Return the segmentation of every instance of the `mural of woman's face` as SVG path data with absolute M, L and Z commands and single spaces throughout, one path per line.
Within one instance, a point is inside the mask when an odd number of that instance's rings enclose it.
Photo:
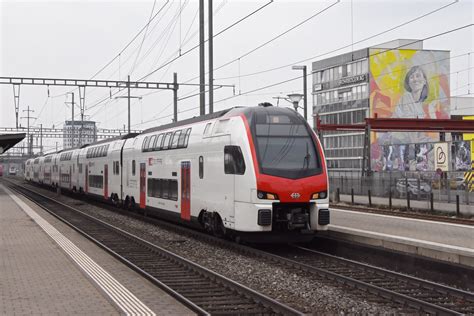
M 420 69 L 417 69 L 410 75 L 409 80 L 409 85 L 412 91 L 413 92 L 422 90 L 424 86 L 426 83 L 423 73 Z

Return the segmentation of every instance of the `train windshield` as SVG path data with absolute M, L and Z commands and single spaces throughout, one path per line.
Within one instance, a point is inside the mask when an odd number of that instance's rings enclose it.
M 252 130 L 261 173 L 265 174 L 295 179 L 309 176 L 317 174 L 321 172 L 321 167 L 320 158 L 308 126 L 302 118 L 293 113 L 286 111 L 258 111 L 253 118 Z

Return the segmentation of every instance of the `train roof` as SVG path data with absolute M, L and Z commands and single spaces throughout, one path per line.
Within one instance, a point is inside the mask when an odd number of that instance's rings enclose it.
M 200 116 L 195 117 L 188 119 L 159 126 L 147 129 L 142 132 L 142 134 L 145 134 L 172 128 L 191 124 L 199 122 L 213 119 L 218 118 L 223 116 L 233 109 L 235 108 L 231 108 L 229 109 L 228 109 Z

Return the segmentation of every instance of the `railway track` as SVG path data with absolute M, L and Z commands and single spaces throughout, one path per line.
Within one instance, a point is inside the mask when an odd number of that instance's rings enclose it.
M 294 309 L 229 279 L 155 245 L 84 213 L 72 207 L 56 201 L 46 196 L 21 186 L 8 184 L 8 187 L 25 196 L 56 217 L 60 219 L 108 251 L 120 260 L 147 278 L 198 314 L 226 315 L 237 314 L 250 314 L 271 315 L 275 314 L 288 315 L 300 315 L 301 313 Z
M 474 315 L 474 293 L 468 292 L 384 269 L 327 254 L 310 249 L 297 246 L 289 246 L 284 249 L 280 248 L 268 251 L 274 261 L 284 263 L 298 269 L 302 269 L 309 273 L 314 273 L 346 285 L 352 286 L 402 304 L 423 313 L 439 315 Z
M 218 238 L 184 227 L 154 219 L 145 218 L 145 220 L 189 236 L 214 244 L 222 246 L 245 255 L 252 255 L 282 267 L 304 271 L 305 274 L 309 274 L 332 281 L 335 286 L 341 286 L 353 290 L 364 291 L 372 296 L 377 296 L 389 304 L 391 302 L 406 309 L 408 313 L 413 312 L 444 315 L 455 315 L 474 314 L 474 293 L 460 290 L 406 275 L 379 268 L 365 264 L 333 256 L 310 249 L 294 246 L 278 247 L 278 249 L 267 249 L 263 250 L 241 245 Z M 127 213 L 144 221 L 144 217 L 137 214 Z

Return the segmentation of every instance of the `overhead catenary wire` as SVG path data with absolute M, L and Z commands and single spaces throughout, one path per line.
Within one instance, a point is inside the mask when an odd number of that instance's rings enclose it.
M 350 47 L 354 44 L 359 44 L 380 36 L 407 25 L 428 16 L 440 11 L 459 2 L 459 0 L 454 0 L 453 2 L 449 3 L 429 12 L 425 13 L 410 20 L 397 25 L 375 34 L 369 36 L 355 42 L 347 44 L 338 48 L 334 49 L 324 53 L 290 63 L 284 65 L 246 74 L 242 74 L 238 76 L 232 76 L 226 77 L 216 78 L 216 80 L 224 80 L 231 79 L 240 78 L 257 75 L 274 71 L 282 69 L 287 68 L 294 65 L 299 64 L 313 60 L 346 49 Z M 190 81 L 197 79 L 195 77 L 189 80 Z
M 240 61 L 245 57 L 266 46 L 272 42 L 278 39 L 292 31 L 316 17 L 333 7 L 339 3 L 340 3 L 340 0 L 337 0 L 337 1 L 322 9 L 317 12 L 311 16 L 298 23 L 287 30 L 281 33 L 269 40 L 261 44 L 240 56 L 214 69 L 214 70 L 218 70 L 227 66 L 237 61 Z
M 132 67 L 130 71 L 129 70 L 129 74 L 132 74 L 135 68 L 137 61 L 146 38 L 149 25 L 150 25 L 151 19 L 152 18 L 156 3 L 156 0 L 154 0 L 148 23 L 147 23 L 145 28 L 143 37 L 141 42 Z
M 163 5 L 153 16 L 127 44 L 126 44 L 124 48 L 107 63 L 94 74 L 90 79 L 94 78 L 116 60 L 119 56 L 121 54 L 136 40 L 139 36 L 149 25 L 161 12 L 164 8 L 169 2 L 169 0 L 167 0 Z
M 239 20 L 235 22 L 221 31 L 217 33 L 212 37 L 215 38 L 229 29 L 233 27 L 248 18 L 252 16 L 270 4 L 274 2 L 271 0 L 270 1 L 252 12 Z M 142 81 L 158 71 L 166 66 L 199 47 L 199 45 L 197 45 L 189 49 L 180 55 L 174 58 L 162 65 L 152 71 L 138 80 L 138 81 Z

